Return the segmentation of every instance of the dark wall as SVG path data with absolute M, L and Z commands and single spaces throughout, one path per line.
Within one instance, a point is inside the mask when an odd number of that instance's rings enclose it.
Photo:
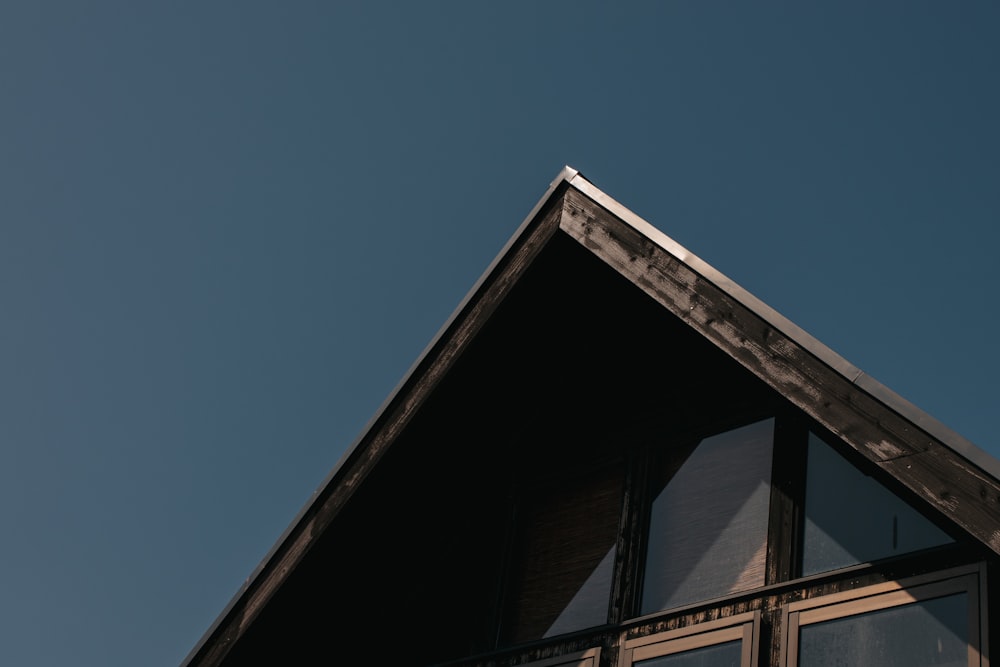
M 443 381 L 228 657 L 226 665 L 279 664 L 434 663 L 493 649 L 498 632 L 499 604 L 511 531 L 512 504 L 520 483 L 628 450 L 638 432 L 694 430 L 720 417 L 779 403 L 777 397 L 753 376 L 568 237 L 558 233 Z

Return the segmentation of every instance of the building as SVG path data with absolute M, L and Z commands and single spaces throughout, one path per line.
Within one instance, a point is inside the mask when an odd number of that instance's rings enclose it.
M 650 666 L 987 665 L 1000 545 L 1000 463 L 882 386 L 567 168 L 562 173 L 308 505 L 184 663 L 191 667 L 286 664 L 527 665 Z

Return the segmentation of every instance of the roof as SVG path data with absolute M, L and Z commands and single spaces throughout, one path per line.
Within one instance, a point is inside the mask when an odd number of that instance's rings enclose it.
M 547 245 L 557 236 L 572 239 L 798 408 L 894 478 L 920 501 L 993 551 L 1000 552 L 1000 462 L 861 371 L 708 264 L 610 197 L 568 166 L 562 170 L 530 213 L 316 492 L 185 661 L 184 665 L 218 665 L 294 570 L 448 374 Z

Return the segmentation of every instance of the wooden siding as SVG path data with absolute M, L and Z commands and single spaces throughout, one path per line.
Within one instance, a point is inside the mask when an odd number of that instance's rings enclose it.
M 1000 484 L 954 451 L 853 384 L 716 285 L 574 187 L 566 192 L 561 229 L 626 277 L 673 314 L 684 321 L 807 414 L 881 468 L 915 496 L 964 529 L 996 553 L 1000 553 Z

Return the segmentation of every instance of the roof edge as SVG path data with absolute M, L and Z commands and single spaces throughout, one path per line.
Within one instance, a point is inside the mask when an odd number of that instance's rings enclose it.
M 314 491 L 289 524 L 181 663 L 181 667 L 190 667 L 201 657 L 204 650 L 234 612 L 247 597 L 307 519 L 316 503 L 334 483 L 353 458 L 369 433 L 373 430 L 417 372 L 508 254 L 526 232 L 542 210 L 561 188 L 571 183 L 580 176 L 579 171 L 565 164 L 525 218 L 408 369 L 393 389 L 383 401 L 324 479 Z
M 1000 479 L 1000 461 L 904 398 L 865 373 L 722 273 L 601 190 L 571 166 L 564 166 L 512 235 L 364 426 L 331 470 L 182 662 L 180 667 L 190 667 L 208 656 L 205 652 L 213 641 L 223 639 L 219 633 L 242 605 L 246 605 L 251 595 L 273 572 L 273 568 L 302 529 L 317 504 L 335 484 L 358 454 L 360 448 L 421 369 L 490 280 L 542 211 L 564 187 L 574 188 L 697 273 L 873 399 L 921 429 L 991 476 Z
M 851 383 L 900 416 L 921 428 L 930 435 L 993 477 L 1000 479 L 1000 461 L 978 446 L 931 415 L 863 371 L 735 282 L 597 187 L 577 172 L 570 181 L 570 185 L 594 201 L 720 289 Z

